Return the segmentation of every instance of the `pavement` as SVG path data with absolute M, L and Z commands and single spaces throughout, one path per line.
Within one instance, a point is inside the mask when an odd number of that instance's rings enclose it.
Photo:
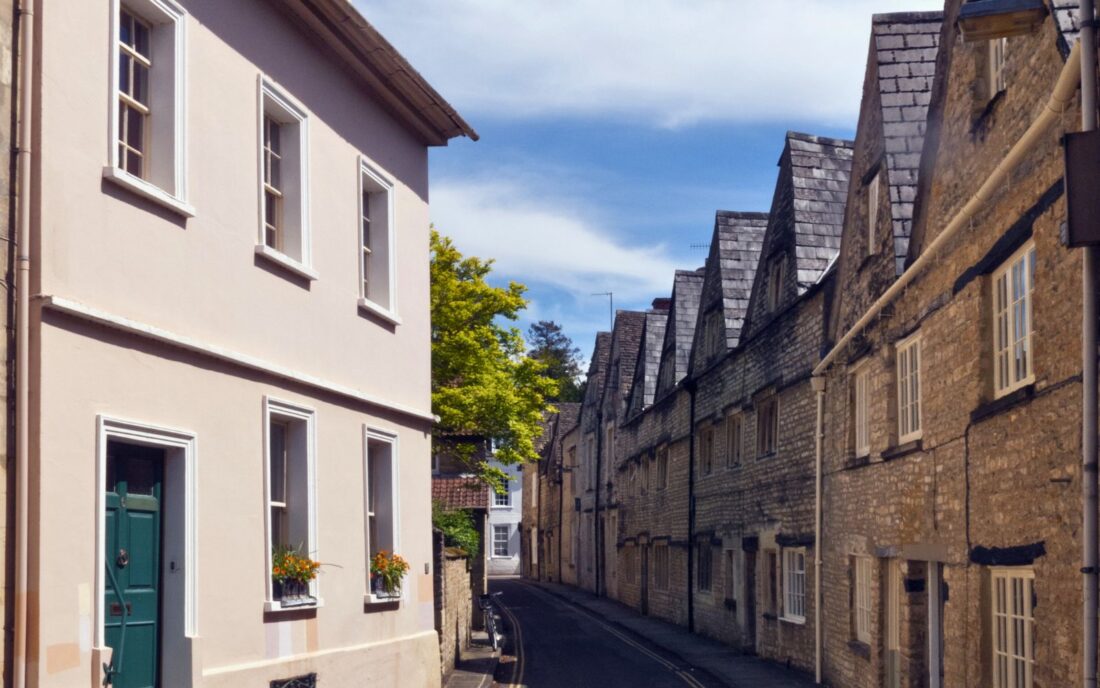
M 685 628 L 645 616 L 617 602 L 565 585 L 513 580 L 491 582 L 491 587 L 505 592 L 500 600 L 509 631 L 505 647 L 506 661 L 498 669 L 498 685 L 534 688 L 555 688 L 632 686 L 714 688 L 811 688 L 814 684 L 809 677 L 776 664 L 742 654 L 722 643 L 688 632 Z
M 443 681 L 444 688 L 487 688 L 492 685 L 494 676 L 502 653 L 489 647 L 487 633 L 474 631 L 472 635 L 473 645 L 462 652 L 462 656 L 456 664 L 455 668 Z

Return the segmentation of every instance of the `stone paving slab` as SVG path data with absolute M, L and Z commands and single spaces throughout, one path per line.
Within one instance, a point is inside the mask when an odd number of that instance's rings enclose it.
M 500 652 L 492 650 L 487 644 L 487 635 L 483 632 L 474 632 L 472 640 L 476 644 L 462 652 L 462 656 L 456 667 L 443 681 L 444 688 L 487 688 L 493 684 L 493 678 L 500 659 Z
M 758 658 L 744 655 L 721 643 L 689 632 L 680 626 L 642 615 L 620 603 L 568 586 L 543 582 L 527 581 L 566 601 L 585 609 L 607 621 L 623 628 L 678 657 L 683 661 L 708 673 L 731 688 L 811 688 L 815 685 L 812 679 L 804 674 Z

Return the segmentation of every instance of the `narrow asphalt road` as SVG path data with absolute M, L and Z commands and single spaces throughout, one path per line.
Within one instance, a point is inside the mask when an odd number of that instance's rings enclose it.
M 502 606 L 506 634 L 505 653 L 515 657 L 515 661 L 502 663 L 496 675 L 497 685 L 530 688 L 686 688 L 709 688 L 719 684 L 622 629 L 614 626 L 544 591 L 517 580 L 492 580 L 490 590 L 504 593 L 495 600 Z

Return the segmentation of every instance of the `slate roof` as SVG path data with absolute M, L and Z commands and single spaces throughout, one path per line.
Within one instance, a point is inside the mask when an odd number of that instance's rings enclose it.
M 629 397 L 627 417 L 632 417 L 653 403 L 657 382 L 657 377 L 661 359 L 662 348 L 668 317 L 668 310 L 653 310 L 647 311 L 639 350 Z
M 489 507 L 488 489 L 481 481 L 476 478 L 460 476 L 432 476 L 432 500 L 440 502 L 447 509 L 471 508 L 476 509 L 485 509 Z
M 793 192 L 793 213 L 799 295 L 815 284 L 835 254 L 839 250 L 853 154 L 853 141 L 835 139 L 788 131 L 785 155 L 789 154 Z
M 714 236 L 709 261 L 716 260 L 720 277 L 725 319 L 727 347 L 732 348 L 737 346 L 747 312 L 756 270 L 760 257 L 769 217 L 767 213 L 718 211 L 716 215 Z
M 688 371 L 688 363 L 694 337 L 694 333 L 704 278 L 705 268 L 699 268 L 693 271 L 679 269 L 675 272 L 671 304 L 662 347 L 662 357 L 661 366 L 665 365 L 664 352 L 674 350 L 672 360 L 674 367 L 671 377 L 666 385 L 660 384 L 663 379 L 661 369 L 658 370 L 658 385 L 657 396 L 662 396 L 683 379 Z
M 561 475 L 557 472 L 563 464 L 562 437 L 570 430 L 576 426 L 580 411 L 581 404 L 573 402 L 558 402 L 554 404 L 557 412 L 548 416 L 547 425 L 546 442 L 542 450 L 543 455 L 540 468 L 543 474 L 549 473 L 556 476 Z
M 595 415 L 586 416 L 583 412 L 584 408 L 594 407 L 600 404 L 602 397 L 604 382 L 610 353 L 611 333 L 607 332 L 597 332 L 593 351 L 587 376 L 587 382 L 580 421 L 586 425 L 586 430 L 591 430 L 594 423 Z
M 1059 45 L 1063 58 L 1067 58 L 1072 47 L 1079 37 L 1080 25 L 1080 15 L 1079 0 L 1049 0 L 1055 22 L 1059 32 Z
M 612 409 L 616 420 L 624 416 L 637 361 L 647 313 L 635 311 L 617 311 L 612 335 L 611 358 L 613 367 L 617 362 L 617 367 L 609 372 L 605 379 L 609 387 L 604 393 L 604 404 L 612 403 L 616 405 Z
M 882 115 L 886 169 L 889 186 L 896 268 L 896 275 L 904 272 L 917 190 L 921 153 L 927 128 L 927 118 L 943 17 L 941 12 L 876 14 L 871 21 Z

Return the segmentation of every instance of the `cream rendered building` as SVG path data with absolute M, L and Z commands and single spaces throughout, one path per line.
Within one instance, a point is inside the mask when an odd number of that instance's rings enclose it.
M 101 686 L 108 671 L 115 686 L 262 686 L 275 685 L 439 686 L 431 575 L 428 147 L 474 131 L 345 0 L 86 0 L 57 3 L 27 0 L 28 91 L 26 217 L 29 240 L 26 407 L 19 410 L 24 452 L 16 459 L 26 481 L 18 507 L 14 673 L 17 686 Z M 307 591 L 281 591 L 271 577 L 273 549 L 283 544 L 325 563 Z M 383 599 L 371 588 L 369 558 L 377 549 L 397 550 L 411 565 L 398 599 Z

